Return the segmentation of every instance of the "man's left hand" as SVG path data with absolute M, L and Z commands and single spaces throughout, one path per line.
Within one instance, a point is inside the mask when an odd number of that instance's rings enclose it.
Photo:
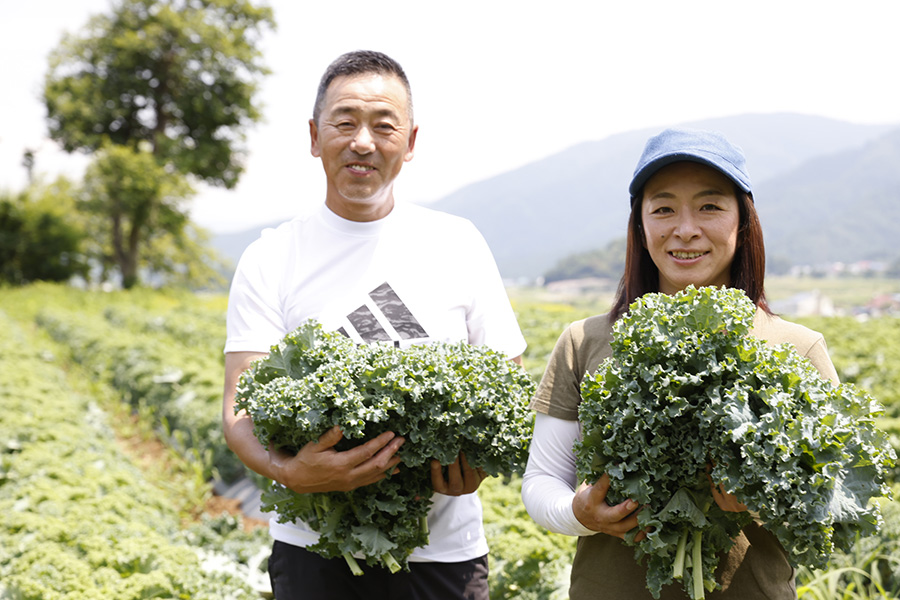
M 448 466 L 445 478 L 442 466 L 436 459 L 431 461 L 431 477 L 434 490 L 439 493 L 452 496 L 458 496 L 475 492 L 486 477 L 486 473 L 481 469 L 473 469 L 468 463 L 464 454 L 460 453 L 456 460 Z

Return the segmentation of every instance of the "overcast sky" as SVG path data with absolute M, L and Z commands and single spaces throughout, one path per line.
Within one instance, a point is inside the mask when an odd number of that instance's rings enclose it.
M 319 162 L 310 156 L 307 124 L 319 77 L 329 62 L 345 51 L 364 48 L 384 51 L 402 63 L 412 83 L 418 132 L 415 159 L 405 166 L 394 190 L 397 199 L 428 203 L 465 185 L 522 166 L 576 144 L 633 129 L 666 126 L 692 120 L 748 113 L 795 112 L 861 123 L 900 124 L 900 81 L 896 74 L 900 57 L 900 0 L 758 0 L 741 2 L 724 0 L 605 0 L 530 2 L 526 0 L 456 0 L 452 2 L 271 0 L 279 28 L 264 41 L 265 61 L 273 71 L 260 90 L 265 121 L 250 131 L 248 167 L 236 191 L 201 188 L 190 206 L 193 219 L 215 232 L 228 232 L 287 218 L 324 198 L 324 180 Z M 86 159 L 62 154 L 47 137 L 40 92 L 48 54 L 66 30 L 77 31 L 91 14 L 108 10 L 110 0 L 0 0 L 0 189 L 16 191 L 25 185 L 26 175 L 21 163 L 24 148 L 37 149 L 37 171 L 47 179 L 61 173 L 80 177 Z

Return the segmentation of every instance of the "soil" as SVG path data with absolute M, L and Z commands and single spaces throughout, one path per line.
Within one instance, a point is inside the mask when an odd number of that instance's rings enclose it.
M 216 495 L 212 495 L 206 502 L 204 509 L 205 513 L 211 516 L 217 516 L 226 513 L 230 515 L 242 515 L 242 521 L 244 530 L 249 531 L 261 527 L 268 527 L 268 521 L 252 518 L 242 513 L 239 500 Z
M 168 446 L 155 435 L 144 430 L 136 415 L 128 415 L 117 429 L 117 441 L 123 450 L 139 468 L 145 472 L 151 480 L 171 481 L 179 477 L 189 477 L 190 466 Z M 203 514 L 215 517 L 225 513 L 231 515 L 241 515 L 243 528 L 248 531 L 261 527 L 268 527 L 268 521 L 252 518 L 242 513 L 239 500 L 210 493 L 206 494 L 202 507 L 183 507 L 188 515 L 188 521 L 198 521 Z

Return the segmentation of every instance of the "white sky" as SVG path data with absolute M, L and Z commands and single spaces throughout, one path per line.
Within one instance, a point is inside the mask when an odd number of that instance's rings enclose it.
M 522 166 L 583 141 L 596 140 L 628 130 L 745 113 L 797 112 L 861 123 L 900 123 L 900 33 L 900 0 L 751 0 L 614 0 L 555 1 L 459 0 L 448 2 L 345 0 L 340 1 L 270 0 L 279 28 L 265 39 L 265 61 L 274 73 L 265 80 L 260 96 L 266 121 L 250 131 L 248 167 L 236 191 L 201 188 L 190 209 L 196 222 L 216 232 L 235 231 L 289 217 L 325 197 L 321 164 L 310 156 L 307 124 L 319 77 L 329 62 L 345 51 L 364 48 L 384 51 L 403 64 L 412 85 L 419 133 L 414 160 L 405 166 L 395 188 L 398 200 L 433 201 L 465 185 Z M 61 173 L 79 177 L 87 159 L 63 155 L 47 137 L 40 94 L 47 56 L 65 30 L 77 31 L 92 13 L 107 11 L 110 0 L 0 0 L 0 189 L 20 190 L 27 179 L 21 163 L 24 148 L 37 149 L 37 172 L 47 178 Z

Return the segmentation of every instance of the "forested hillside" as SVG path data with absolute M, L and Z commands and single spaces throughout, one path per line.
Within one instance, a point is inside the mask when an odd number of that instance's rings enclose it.
M 863 260 L 892 262 L 900 259 L 900 251 L 895 242 L 900 230 L 900 128 L 875 139 L 858 148 L 812 159 L 795 169 L 761 182 L 757 194 L 760 217 L 764 227 L 769 254 L 776 260 L 788 261 L 793 265 L 859 261 Z

